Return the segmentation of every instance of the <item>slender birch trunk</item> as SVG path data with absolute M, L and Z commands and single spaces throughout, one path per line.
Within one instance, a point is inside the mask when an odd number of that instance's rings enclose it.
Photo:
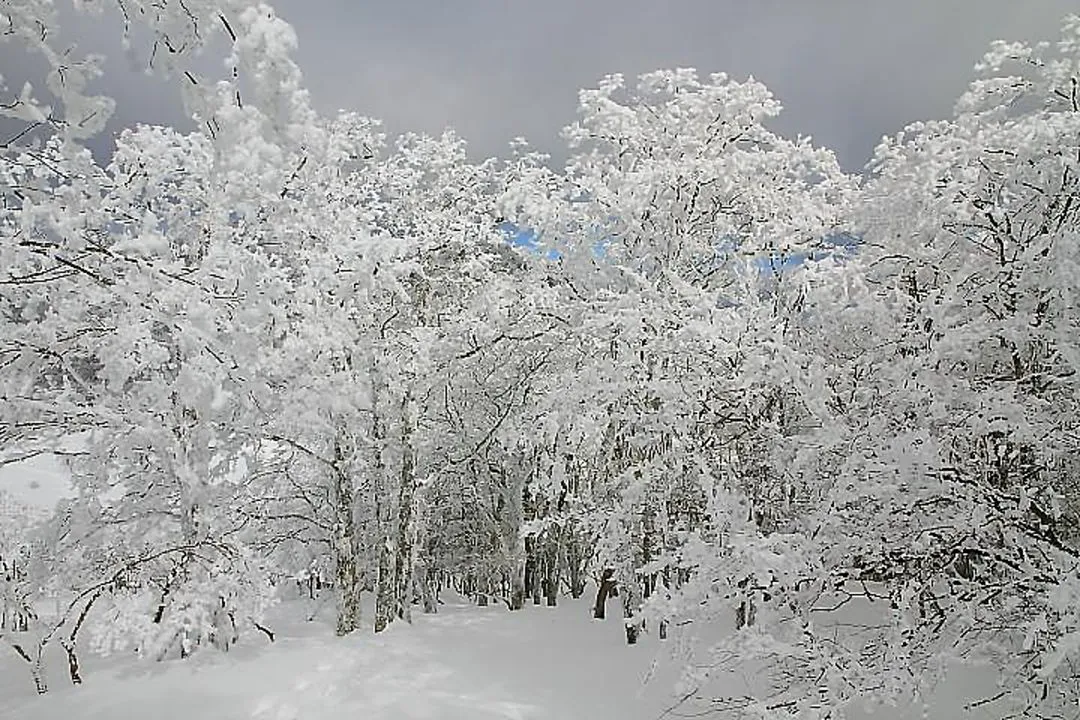
M 338 605 L 336 634 L 340 636 L 351 633 L 359 627 L 361 619 L 359 561 L 354 514 L 354 489 L 343 442 L 342 434 L 340 430 L 334 441 L 334 466 L 331 470 L 331 482 L 335 516 L 334 526 L 335 580 L 338 592 Z
M 416 493 L 415 460 L 412 439 L 410 395 L 407 390 L 401 404 L 401 466 L 399 488 L 397 525 L 394 564 L 394 610 L 397 617 L 411 623 L 411 614 L 412 586 L 414 573 L 413 564 L 414 503 Z

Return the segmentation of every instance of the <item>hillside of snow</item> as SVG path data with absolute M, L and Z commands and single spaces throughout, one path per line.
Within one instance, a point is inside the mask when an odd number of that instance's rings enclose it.
M 589 619 L 587 602 L 568 602 L 557 608 L 531 607 L 513 615 L 500 606 L 480 608 L 457 602 L 444 605 L 437 616 L 417 616 L 412 626 L 397 622 L 381 635 L 363 632 L 335 639 L 330 622 L 323 617 L 304 623 L 295 600 L 278 608 L 275 643 L 253 635 L 228 654 L 202 653 L 189 660 L 146 665 L 127 658 L 96 658 L 86 653 L 86 683 L 73 689 L 64 678 L 62 657 L 51 665 L 54 690 L 44 697 L 35 697 L 25 665 L 13 653 L 0 657 L 0 717 L 30 720 L 117 720 L 128 718 L 168 720 L 261 718 L 267 720 L 332 720 L 336 718 L 466 720 L 544 718 L 656 718 L 669 706 L 674 676 L 666 651 L 652 638 L 635 647 L 625 646 L 617 617 L 601 622 Z
M 417 615 L 412 625 L 398 622 L 378 636 L 366 630 L 341 639 L 334 637 L 329 599 L 285 602 L 274 611 L 275 642 L 251 634 L 229 653 L 203 652 L 188 660 L 148 664 L 126 656 L 101 658 L 85 652 L 86 682 L 78 688 L 67 683 L 62 655 L 51 657 L 49 694 L 36 697 L 25 664 L 12 653 L 0 655 L 0 718 L 27 720 L 241 720 L 400 720 L 428 718 L 432 720 L 653 720 L 697 716 L 701 705 L 679 705 L 676 695 L 681 648 L 675 640 L 663 644 L 649 634 L 635 647 L 625 645 L 614 602 L 606 622 L 591 619 L 588 596 L 553 608 L 528 606 L 519 613 L 508 613 L 503 606 L 476 607 L 459 598 L 447 602 L 436 616 Z M 985 709 L 963 712 L 965 700 L 981 679 L 970 673 L 942 688 L 926 707 L 912 707 L 904 711 L 853 712 L 851 717 L 965 719 L 978 720 L 995 716 Z

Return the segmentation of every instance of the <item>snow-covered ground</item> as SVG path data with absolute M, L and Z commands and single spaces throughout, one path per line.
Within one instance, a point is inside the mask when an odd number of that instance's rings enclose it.
M 68 472 L 61 459 L 51 455 L 40 455 L 24 461 L 0 465 L 0 495 L 6 495 L 21 505 L 43 511 L 53 508 L 60 499 L 71 493 L 71 484 Z
M 250 718 L 272 720 L 415 718 L 483 720 L 489 718 L 544 718 L 604 720 L 608 718 L 657 718 L 668 706 L 677 674 L 670 659 L 675 645 L 662 645 L 647 635 L 637 647 L 626 647 L 616 602 L 612 602 L 607 622 L 591 620 L 588 596 L 578 601 L 563 600 L 558 608 L 533 607 L 511 614 L 501 605 L 478 608 L 450 595 L 436 616 L 417 615 L 412 626 L 396 623 L 379 636 L 369 630 L 344 638 L 334 638 L 329 597 L 314 621 L 306 623 L 310 601 L 287 601 L 273 610 L 274 644 L 253 632 L 229 653 L 205 652 L 187 661 L 146 663 L 129 656 L 98 658 L 87 649 L 81 653 L 85 683 L 71 688 L 62 652 L 54 647 L 47 665 L 50 693 L 36 697 L 27 666 L 6 644 L 0 643 L 0 718 L 55 720 L 175 720 Z M 58 459 L 44 456 L 0 468 L 0 489 L 22 505 L 45 511 L 70 491 L 66 470 Z
M 286 601 L 273 609 L 270 624 L 278 636 L 273 644 L 254 631 L 229 653 L 203 652 L 189 660 L 147 663 L 130 656 L 95 657 L 87 648 L 82 653 L 85 684 L 71 688 L 62 651 L 53 647 L 47 665 L 50 694 L 36 697 L 26 663 L 0 642 L 0 719 L 53 720 L 227 720 L 231 719 L 278 720 L 392 719 L 475 720 L 549 718 L 556 720 L 653 720 L 701 711 L 702 705 L 674 708 L 678 669 L 684 662 L 676 638 L 662 644 L 650 633 L 634 648 L 625 644 L 617 601 L 609 603 L 608 621 L 592 620 L 589 593 L 578 601 L 562 598 L 557 608 L 527 606 L 522 612 L 510 613 L 501 604 L 480 608 L 450 594 L 436 616 L 416 615 L 413 625 L 398 622 L 380 636 L 366 630 L 345 638 L 333 637 L 332 598 Z M 993 694 L 992 682 L 983 672 L 957 671 L 923 706 L 865 713 L 865 717 L 981 720 L 1000 716 L 991 706 L 965 713 L 964 706 L 973 699 Z M 36 511 L 45 511 L 71 490 L 66 471 L 57 458 L 42 457 L 0 468 L 0 491 Z M 370 619 L 371 599 L 366 597 L 365 608 Z
M 635 647 L 625 646 L 618 617 L 594 622 L 584 599 L 552 609 L 532 606 L 512 615 L 503 606 L 475 607 L 456 601 L 442 606 L 437 616 L 417 616 L 412 627 L 398 622 L 380 636 L 367 631 L 336 639 L 326 619 L 305 622 L 295 600 L 280 607 L 274 629 L 279 635 L 272 645 L 256 634 L 230 653 L 207 652 L 190 660 L 147 665 L 126 659 L 86 659 L 86 683 L 74 689 L 64 679 L 62 659 L 56 658 L 50 694 L 36 698 L 25 665 L 12 652 L 0 659 L 0 717 L 49 720 L 174 720 L 251 718 L 266 720 L 400 719 L 469 720 L 542 718 L 603 720 L 609 718 L 652 720 L 665 712 L 675 677 L 666 650 L 652 637 Z
M 401 720 L 428 718 L 435 720 L 653 720 L 683 717 L 702 710 L 702 705 L 673 708 L 678 646 L 646 635 L 638 646 L 625 646 L 617 611 L 604 622 L 590 619 L 588 598 L 562 601 L 558 608 L 532 607 L 511 614 L 502 605 L 480 608 L 450 597 L 437 616 L 417 616 L 412 626 L 397 622 L 379 636 L 366 629 L 344 638 L 334 638 L 328 602 L 313 622 L 303 619 L 316 604 L 293 600 L 276 607 L 271 625 L 278 635 L 273 645 L 254 632 L 229 653 L 208 651 L 183 662 L 143 663 L 128 657 L 99 658 L 85 652 L 85 684 L 78 688 L 69 686 L 61 654 L 50 657 L 50 694 L 35 696 L 26 664 L 6 648 L 0 655 L 0 718 L 26 720 L 357 720 Z M 968 714 L 962 710 L 975 691 L 986 692 L 985 677 L 959 672 L 923 706 L 855 714 L 851 717 L 978 720 L 1000 716 L 987 707 Z

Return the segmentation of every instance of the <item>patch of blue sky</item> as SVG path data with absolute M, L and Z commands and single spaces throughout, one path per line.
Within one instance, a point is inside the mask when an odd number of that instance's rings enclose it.
M 823 238 L 820 247 L 814 250 L 798 252 L 780 257 L 773 255 L 760 255 L 750 259 L 750 266 L 763 273 L 774 273 L 789 270 L 808 262 L 818 261 L 827 258 L 842 259 L 854 255 L 862 238 L 857 234 L 845 231 L 839 231 Z M 520 247 L 536 254 L 542 254 L 547 258 L 553 260 L 561 256 L 557 250 L 542 243 L 540 234 L 534 230 L 518 226 L 509 222 L 503 222 L 501 229 L 508 242 L 513 246 Z M 615 235 L 600 233 L 601 237 L 592 243 L 592 252 L 596 258 L 602 259 L 608 255 L 608 249 Z M 731 236 L 724 236 L 717 241 L 716 248 L 717 256 L 723 256 L 737 251 L 739 244 L 738 238 Z
M 553 248 L 545 248 L 540 241 L 540 235 L 534 230 L 520 227 L 510 222 L 504 222 L 500 227 L 508 243 L 513 246 L 522 248 L 535 254 L 543 254 L 547 259 L 552 260 L 559 258 L 560 254 Z
M 756 257 L 751 260 L 751 265 L 762 272 L 782 272 L 802 265 L 807 262 L 816 262 L 827 258 L 842 259 L 850 257 L 856 253 L 861 240 L 859 235 L 845 231 L 839 231 L 823 238 L 820 247 L 813 250 L 798 252 L 780 257 L 773 255 L 764 255 Z

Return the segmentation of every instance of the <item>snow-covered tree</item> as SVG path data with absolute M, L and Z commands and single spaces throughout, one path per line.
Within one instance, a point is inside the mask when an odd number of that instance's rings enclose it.
M 361 627 L 361 593 L 374 594 L 373 628 L 437 609 L 439 588 L 449 582 L 484 605 L 498 598 L 512 611 L 596 584 L 595 617 L 617 592 L 627 641 L 676 626 L 695 654 L 685 677 L 687 696 L 727 716 L 827 718 L 857 701 L 902 702 L 923 696 L 959 662 L 991 666 L 1002 692 L 984 701 L 1028 716 L 1057 717 L 1077 703 L 1080 663 L 1077 341 L 1080 18 L 1067 19 L 1058 45 L 995 44 L 950 120 L 916 124 L 881 144 L 862 186 L 825 150 L 769 129 L 781 107 L 762 84 L 684 69 L 647 73 L 631 84 L 614 74 L 580 95 L 580 119 L 566 130 L 570 159 L 561 170 L 521 145 L 508 161 L 470 161 L 461 138 L 406 134 L 389 143 L 376 121 L 347 113 L 323 119 L 312 110 L 293 60 L 293 31 L 266 6 L 241 0 L 120 3 L 130 38 L 149 38 L 153 62 L 182 85 L 196 132 L 140 127 L 123 132 L 110 159 L 97 163 L 82 143 L 104 123 L 112 102 L 86 93 L 99 65 L 55 48 L 56 9 L 47 0 L 0 0 L 11 39 L 44 56 L 52 74 L 0 101 L 0 112 L 24 126 L 0 151 L 0 464 L 70 446 L 74 495 L 48 520 L 0 525 L 0 634 L 45 691 L 44 651 L 59 644 L 78 683 L 80 637 L 104 651 L 130 647 L 157 659 L 231 645 L 244 627 L 258 628 L 279 580 L 315 573 L 333 585 L 339 635 Z M 187 63 L 217 38 L 228 48 L 225 79 L 197 77 Z M 717 697 L 709 688 L 745 676 L 742 691 Z
M 889 582 L 907 634 L 905 663 L 923 683 L 945 655 L 988 664 L 1000 675 L 1000 706 L 1046 716 L 1075 705 L 1078 691 L 1076 663 L 1075 566 L 1080 552 L 1075 482 L 1077 375 L 1076 244 L 1080 65 L 1080 19 L 1067 19 L 1057 46 L 996 43 L 978 66 L 979 76 L 959 100 L 952 120 L 919 124 L 879 146 L 861 215 L 866 232 L 866 271 L 891 309 L 893 318 L 876 391 L 879 396 L 876 424 L 893 439 L 869 452 L 862 471 L 870 477 L 888 476 L 893 495 L 861 509 L 884 531 L 886 541 L 865 556 Z
M 634 642 L 642 597 L 671 581 L 679 532 L 702 531 L 706 500 L 718 487 L 754 502 L 750 511 L 762 524 L 789 510 L 783 473 L 767 474 L 768 465 L 780 466 L 797 428 L 791 428 L 789 373 L 801 370 L 792 347 L 792 319 L 802 295 L 800 281 L 784 270 L 793 260 L 827 248 L 853 184 L 839 169 L 832 155 L 803 141 L 785 141 L 764 126 L 780 108 L 760 83 L 737 83 L 720 74 L 701 81 L 690 69 L 647 74 L 631 89 L 616 75 L 581 96 L 581 121 L 566 131 L 573 151 L 564 178 L 542 205 L 520 203 L 540 235 L 540 244 L 558 253 L 564 280 L 577 296 L 583 323 L 578 339 L 585 349 L 583 361 L 563 382 L 580 390 L 587 416 L 569 416 L 554 409 L 546 423 L 563 422 L 568 437 L 590 437 L 585 449 L 596 459 L 578 466 L 604 478 L 602 491 L 614 504 L 600 510 L 607 520 L 600 556 L 621 586 L 630 642 Z

